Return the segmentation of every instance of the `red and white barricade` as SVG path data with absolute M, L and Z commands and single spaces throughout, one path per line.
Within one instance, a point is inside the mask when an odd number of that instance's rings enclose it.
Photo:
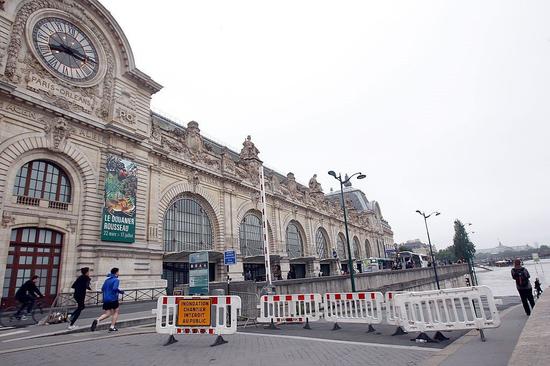
M 395 295 L 402 293 L 402 292 L 389 291 L 384 294 L 385 302 L 386 323 L 390 325 L 394 325 L 399 326 L 401 325 L 399 315 L 399 311 L 395 304 Z
M 322 303 L 322 296 L 319 294 L 291 294 L 287 295 L 264 295 L 260 297 L 260 315 L 256 320 L 261 323 L 282 323 L 295 322 L 318 321 L 321 316 L 320 304 Z
M 384 296 L 379 292 L 358 292 L 354 293 L 325 293 L 324 316 L 325 320 L 335 322 L 350 322 L 355 323 L 378 324 L 382 323 L 382 307 L 384 300 Z
M 493 328 L 499 327 L 501 322 L 492 292 L 487 286 L 457 288 L 417 292 L 409 292 L 396 294 L 394 299 L 396 308 L 402 321 L 400 325 L 408 332 L 444 331 Z
M 158 299 L 157 308 L 152 310 L 153 314 L 156 314 L 156 332 L 162 334 L 168 334 L 172 335 L 181 334 L 208 334 L 215 335 L 234 334 L 237 330 L 237 317 L 241 309 L 241 299 L 237 296 L 163 296 Z

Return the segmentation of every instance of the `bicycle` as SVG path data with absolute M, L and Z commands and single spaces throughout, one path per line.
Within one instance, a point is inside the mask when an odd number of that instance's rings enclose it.
M 43 317 L 44 311 L 43 306 L 44 308 L 43 300 L 40 298 L 36 299 L 31 312 L 27 314 L 24 309 L 21 313 L 19 317 L 15 316 L 21 305 L 14 306 L 10 306 L 4 309 L 0 309 L 0 325 L 4 327 L 10 327 L 14 328 L 23 327 L 31 325 L 37 324 L 39 320 Z

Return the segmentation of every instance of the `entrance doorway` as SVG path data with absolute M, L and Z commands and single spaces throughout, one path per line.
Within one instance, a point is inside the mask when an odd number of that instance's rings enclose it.
M 322 276 L 329 276 L 330 274 L 330 263 L 321 263 L 320 265 L 320 269 Z
M 291 271 L 292 269 L 295 274 L 295 277 L 296 279 L 301 278 L 305 278 L 306 276 L 306 265 L 304 264 L 290 264 Z
M 54 300 L 57 294 L 61 255 L 63 240 L 63 234 L 52 230 L 35 228 L 19 228 L 12 230 L 11 235 L 2 295 L 3 300 L 1 305 L 3 307 L 16 305 L 15 293 L 20 286 L 34 275 L 39 275 L 38 288 L 45 297 L 44 299 L 47 304 L 51 304 Z
M 266 277 L 265 264 L 253 263 L 244 263 L 243 266 L 243 275 L 245 276 L 245 280 L 248 277 L 247 274 L 250 270 L 251 277 L 250 280 L 257 281 L 255 282 L 262 281 L 266 281 Z
M 189 284 L 189 262 L 163 262 L 163 273 L 162 278 L 167 280 L 167 294 L 172 296 L 174 288 Z M 216 262 L 209 262 L 209 282 L 214 282 L 216 273 Z

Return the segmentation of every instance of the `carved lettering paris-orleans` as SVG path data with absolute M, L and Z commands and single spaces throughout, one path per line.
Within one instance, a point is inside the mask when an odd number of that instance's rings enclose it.
M 49 95 L 59 97 L 67 101 L 80 107 L 87 112 L 91 112 L 93 108 L 94 102 L 93 98 L 86 97 L 79 93 L 72 91 L 57 84 L 46 78 L 40 76 L 34 73 L 30 73 L 27 88 L 37 91 L 43 91 L 48 93 Z

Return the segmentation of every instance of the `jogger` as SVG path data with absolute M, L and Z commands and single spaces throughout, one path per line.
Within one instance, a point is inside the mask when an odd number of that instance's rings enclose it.
M 70 316 L 70 324 L 68 328 L 71 330 L 76 328 L 75 323 L 80 315 L 82 311 L 85 307 L 86 290 L 91 290 L 90 285 L 90 277 L 88 276 L 89 270 L 88 266 L 81 268 L 81 274 L 75 281 L 71 287 L 75 290 L 74 294 L 74 298 L 77 303 L 78 307 Z
M 118 277 L 119 273 L 119 269 L 115 267 L 111 269 L 111 271 L 104 283 L 102 287 L 103 299 L 103 309 L 105 312 L 99 318 L 94 320 L 91 326 L 91 331 L 95 331 L 99 322 L 110 317 L 111 317 L 111 325 L 109 329 L 110 332 L 119 330 L 115 327 L 119 314 L 119 308 L 118 295 L 124 293 L 124 291 L 120 290 Z

